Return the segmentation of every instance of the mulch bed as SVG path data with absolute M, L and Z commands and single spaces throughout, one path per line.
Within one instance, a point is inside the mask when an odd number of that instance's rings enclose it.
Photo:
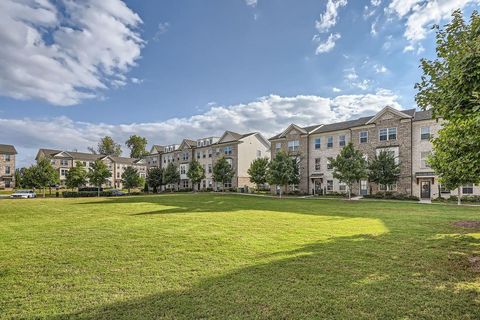
M 480 229 L 480 221 L 458 221 L 453 223 L 454 226 L 459 227 L 473 229 Z

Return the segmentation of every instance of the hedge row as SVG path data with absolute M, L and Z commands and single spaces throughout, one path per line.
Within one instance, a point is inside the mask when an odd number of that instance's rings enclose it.
M 63 193 L 63 197 L 66 198 L 88 197 L 96 197 L 98 196 L 98 192 L 96 191 L 84 191 L 78 192 L 66 191 L 64 192 Z M 112 191 L 101 191 L 100 194 L 101 197 L 108 197 L 113 196 L 113 195 Z
M 461 198 L 461 202 L 466 203 L 480 203 L 480 196 L 462 196 Z M 433 199 L 433 201 L 438 202 L 457 202 L 458 198 L 458 197 L 453 195 L 448 198 L 438 197 L 440 198 Z
M 417 201 L 421 200 L 416 196 L 408 195 L 397 193 L 385 192 L 387 193 L 379 193 L 375 194 L 365 195 L 362 197 L 369 199 L 376 199 L 395 200 L 402 200 L 413 201 Z

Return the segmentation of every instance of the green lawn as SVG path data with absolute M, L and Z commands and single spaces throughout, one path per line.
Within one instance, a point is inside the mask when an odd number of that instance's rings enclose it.
M 480 274 L 469 261 L 469 257 L 480 256 L 480 231 L 452 226 L 453 222 L 461 220 L 480 220 L 480 208 L 391 202 L 297 199 L 279 199 L 235 195 L 184 194 L 110 199 L 56 199 L 0 200 L 0 318 L 45 319 L 195 319 L 202 318 L 231 319 L 259 318 L 412 319 L 480 319 Z

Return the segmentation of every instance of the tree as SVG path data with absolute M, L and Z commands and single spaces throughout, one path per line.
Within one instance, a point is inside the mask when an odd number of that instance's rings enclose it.
M 147 150 L 146 152 L 146 147 L 148 142 L 146 138 L 137 135 L 133 135 L 129 137 L 129 139 L 125 142 L 126 146 L 130 149 L 130 157 L 138 159 L 148 154 Z
M 253 161 L 250 166 L 247 172 L 249 174 L 250 178 L 250 182 L 255 183 L 258 190 L 260 185 L 264 185 L 267 181 L 268 175 L 269 158 L 258 158 Z
M 33 170 L 28 174 L 32 174 L 31 179 L 33 179 L 32 183 L 38 187 L 43 189 L 43 197 L 45 197 L 45 192 L 46 188 L 54 184 L 59 183 L 59 172 L 53 168 L 49 159 L 45 157 L 38 161 L 37 165 L 32 166 L 29 170 Z
M 66 175 L 66 180 L 65 182 L 67 187 L 72 189 L 77 188 L 78 188 L 87 184 L 87 172 L 85 167 L 82 162 L 78 161 L 76 161 L 76 165 L 69 170 Z
M 138 188 L 142 183 L 142 179 L 139 174 L 137 169 L 133 168 L 132 166 L 128 166 L 124 171 L 122 174 L 122 181 L 124 185 L 128 190 L 128 194 L 132 188 Z
M 435 118 L 442 118 L 446 121 L 436 137 L 432 139 L 434 152 L 429 161 L 431 166 L 439 176 L 442 184 L 451 188 L 458 188 L 465 183 L 480 183 L 480 177 L 480 115 L 480 17 L 477 11 L 472 12 L 470 23 L 465 23 L 461 10 L 453 12 L 453 20 L 443 28 L 435 26 L 436 31 L 437 57 L 433 61 L 422 59 L 421 64 L 423 71 L 420 82 L 414 86 L 418 91 L 416 98 L 417 104 L 424 110 L 430 109 Z
M 201 189 L 200 188 L 200 183 L 202 179 L 205 179 L 205 170 L 201 164 L 196 160 L 193 160 L 190 164 L 189 169 L 187 173 L 187 177 L 191 180 L 193 185 L 197 185 L 197 190 Z
M 108 168 L 106 164 L 101 160 L 96 160 L 90 168 L 90 169 L 87 176 L 89 179 L 90 183 L 97 187 L 97 195 L 100 196 L 100 187 L 107 182 L 109 177 L 111 177 L 111 173 Z
M 154 193 L 157 193 L 160 186 L 164 184 L 163 182 L 163 178 L 164 170 L 161 168 L 154 167 L 154 168 L 149 169 L 147 173 L 147 179 L 146 179 L 148 186 L 152 188 Z
M 15 171 L 14 175 L 15 187 L 17 189 L 21 188 L 22 186 L 22 170 L 26 169 L 24 168 L 17 168 Z
M 367 165 L 362 153 L 358 150 L 355 150 L 353 145 L 351 142 L 343 148 L 336 158 L 331 160 L 331 164 L 333 168 L 333 177 L 345 183 L 348 187 L 348 196 L 351 200 L 351 191 L 353 183 L 360 181 L 363 178 L 367 177 Z
M 176 165 L 172 162 L 168 164 L 163 173 L 163 183 L 166 185 L 177 185 L 178 188 L 178 184 L 180 181 L 180 174 L 178 170 Z
M 480 138 L 476 137 L 480 129 L 480 123 L 472 118 L 461 121 L 456 121 L 456 126 L 447 125 L 439 131 L 439 136 L 433 140 L 434 151 L 427 161 L 431 168 L 439 175 L 440 183 L 448 189 L 452 190 L 457 188 L 458 192 L 458 204 L 461 205 L 461 187 L 467 183 L 479 183 L 479 177 L 475 175 L 478 170 L 477 163 L 479 163 L 480 151 Z M 470 152 L 470 150 L 478 150 L 475 152 Z
M 396 163 L 395 155 L 390 152 L 382 150 L 374 159 L 369 162 L 368 167 L 368 177 L 370 181 L 385 186 L 394 184 L 398 181 L 400 174 L 400 164 Z
M 222 158 L 218 159 L 214 165 L 213 170 L 213 180 L 216 182 L 221 182 L 222 184 L 222 192 L 226 191 L 225 190 L 225 183 L 227 182 L 231 182 L 235 174 L 235 172 L 233 168 L 230 164 L 225 157 L 220 157 Z
M 116 143 L 115 142 L 110 136 L 104 136 L 100 141 L 97 146 L 97 147 L 96 151 L 92 146 L 87 149 L 94 154 L 98 154 L 114 156 L 119 156 L 122 154 L 121 145 Z
M 297 162 L 296 158 L 293 158 L 283 151 L 279 151 L 269 165 L 268 176 L 268 182 L 272 185 L 281 186 L 285 186 L 285 190 L 287 191 L 288 184 L 295 182 L 296 172 L 295 165 Z M 280 188 L 279 198 L 283 197 L 282 196 L 282 189 Z M 298 168 L 298 164 L 296 167 Z

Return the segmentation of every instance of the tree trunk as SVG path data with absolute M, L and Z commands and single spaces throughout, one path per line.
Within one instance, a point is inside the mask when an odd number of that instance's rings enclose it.
M 128 188 L 128 194 L 132 193 L 129 191 L 132 189 Z
M 101 187 L 97 186 L 97 197 L 100 197 L 100 188 Z
M 461 205 L 461 186 L 458 187 L 458 192 L 457 205 Z
M 282 186 L 280 186 L 279 191 L 279 197 L 281 200 L 282 196 Z
M 351 199 L 351 185 L 348 185 L 348 197 L 350 201 Z
M 47 197 L 46 196 L 46 189 L 47 188 L 43 187 L 43 198 Z

